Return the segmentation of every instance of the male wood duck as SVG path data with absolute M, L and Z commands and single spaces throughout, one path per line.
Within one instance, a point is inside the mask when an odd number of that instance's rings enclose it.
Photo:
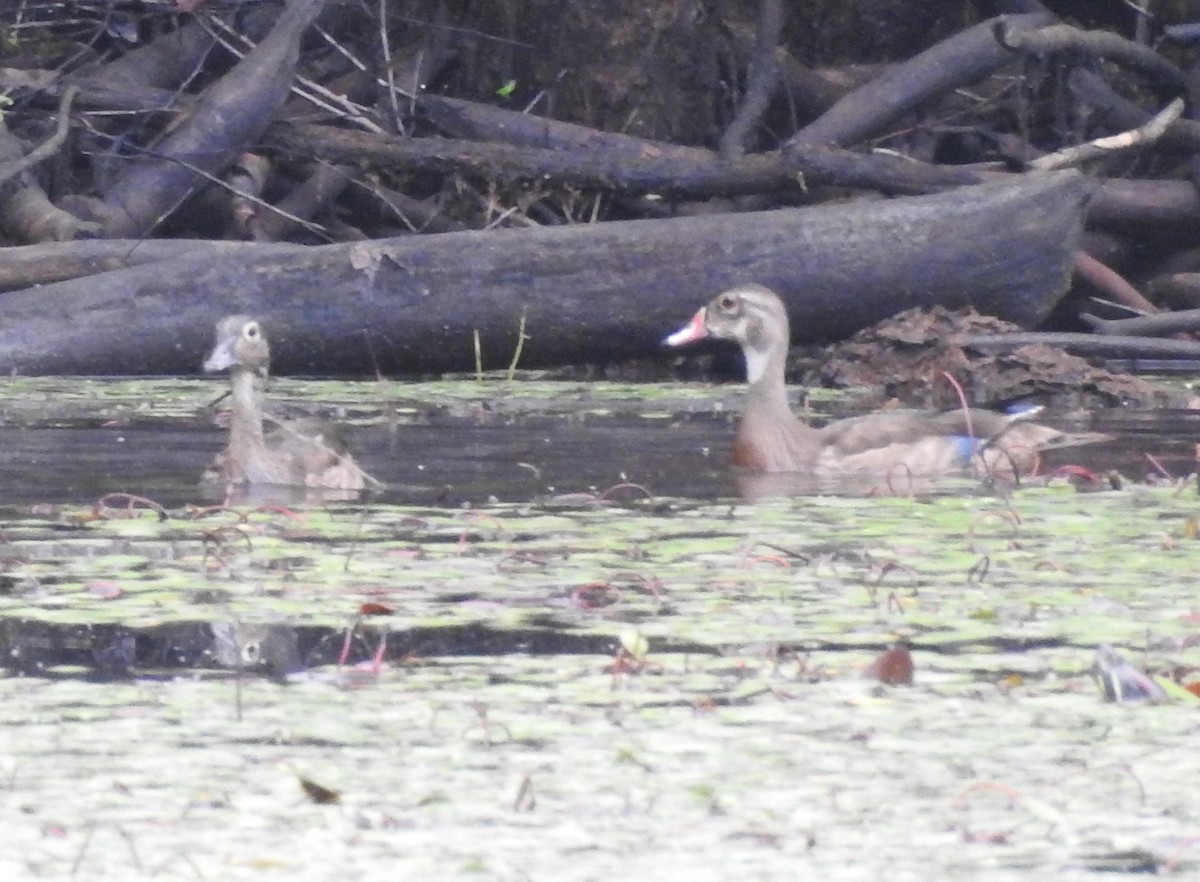
M 264 433 L 263 390 L 269 367 L 269 346 L 258 321 L 246 315 L 233 315 L 220 320 L 216 326 L 216 344 L 203 366 L 206 373 L 229 369 L 232 394 L 232 411 L 229 442 L 204 475 L 204 481 L 220 481 L 233 485 L 281 485 L 356 491 L 378 483 L 358 466 L 333 427 L 315 418 L 280 423 L 268 433 Z
M 1037 468 L 1041 450 L 1080 442 L 1052 428 L 1032 422 L 1022 415 L 1013 416 L 977 409 L 940 412 L 909 409 L 890 410 L 835 421 L 816 429 L 798 419 L 789 408 L 784 373 L 791 332 L 786 308 L 777 294 L 758 284 L 742 284 L 717 296 L 697 312 L 691 321 L 663 342 L 678 347 L 710 336 L 739 343 L 745 357 L 748 387 L 743 415 L 731 453 L 731 464 L 752 472 L 846 471 L 851 472 L 900 470 L 915 475 L 930 475 L 970 469 L 989 474 L 1030 474 Z

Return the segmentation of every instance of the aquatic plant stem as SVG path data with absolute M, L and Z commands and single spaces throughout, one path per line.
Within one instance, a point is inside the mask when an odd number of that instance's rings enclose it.
M 473 338 L 476 379 L 478 383 L 483 381 L 483 375 L 481 345 L 481 340 L 479 331 L 477 328 L 473 330 Z
M 522 351 L 524 342 L 530 338 L 525 334 L 527 315 L 527 308 L 523 307 L 519 322 L 518 333 L 518 339 L 511 362 L 509 366 L 506 378 L 509 382 L 513 380 Z

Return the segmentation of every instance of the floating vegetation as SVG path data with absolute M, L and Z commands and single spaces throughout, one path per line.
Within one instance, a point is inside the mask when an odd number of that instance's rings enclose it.
M 175 622 L 275 622 L 336 634 L 366 602 L 389 610 L 391 655 L 425 652 L 416 634 L 445 629 L 461 634 L 489 631 L 489 645 L 519 649 L 537 632 L 555 635 L 554 646 L 601 638 L 616 646 L 625 627 L 634 623 L 656 652 L 688 650 L 724 654 L 752 644 L 772 653 L 885 648 L 898 630 L 913 637 L 915 649 L 967 645 L 1000 653 L 1021 644 L 1078 648 L 1085 653 L 1101 642 L 1129 646 L 1185 640 L 1195 630 L 1183 581 L 1200 554 L 1194 531 L 1195 491 L 1150 486 L 1082 494 L 1063 485 L 1025 488 L 1011 498 L 949 495 L 917 499 L 812 497 L 749 503 L 657 499 L 643 487 L 633 494 L 595 494 L 566 505 L 558 500 L 457 509 L 364 503 L 308 507 L 190 507 L 171 511 L 126 496 L 110 496 L 90 506 L 61 506 L 53 516 L 8 523 L 0 611 L 4 619 L 74 626 L 136 623 L 144 629 Z M 438 652 L 475 653 L 480 648 L 438 641 Z

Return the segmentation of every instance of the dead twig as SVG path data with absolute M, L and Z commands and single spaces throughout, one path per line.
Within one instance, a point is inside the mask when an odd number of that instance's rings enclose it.
M 18 159 L 0 163 L 0 182 L 6 181 L 20 174 L 55 153 L 67 139 L 70 126 L 70 111 L 72 103 L 80 91 L 79 87 L 72 85 L 65 90 L 60 101 L 55 132 L 44 142 Z M 0 126 L 3 126 L 3 121 L 0 117 Z
M 1031 170 L 1052 170 L 1075 166 L 1086 161 L 1110 155 L 1115 152 L 1154 143 L 1164 135 L 1171 124 L 1182 116 L 1184 109 L 1183 98 L 1177 98 L 1144 124 L 1134 129 L 1075 145 L 1029 161 L 1025 166 Z

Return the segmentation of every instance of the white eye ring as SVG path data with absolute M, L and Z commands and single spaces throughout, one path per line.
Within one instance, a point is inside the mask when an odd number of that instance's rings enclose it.
M 252 339 L 258 335 L 259 331 L 258 325 L 254 322 L 250 322 L 243 328 L 243 334 L 248 338 Z

